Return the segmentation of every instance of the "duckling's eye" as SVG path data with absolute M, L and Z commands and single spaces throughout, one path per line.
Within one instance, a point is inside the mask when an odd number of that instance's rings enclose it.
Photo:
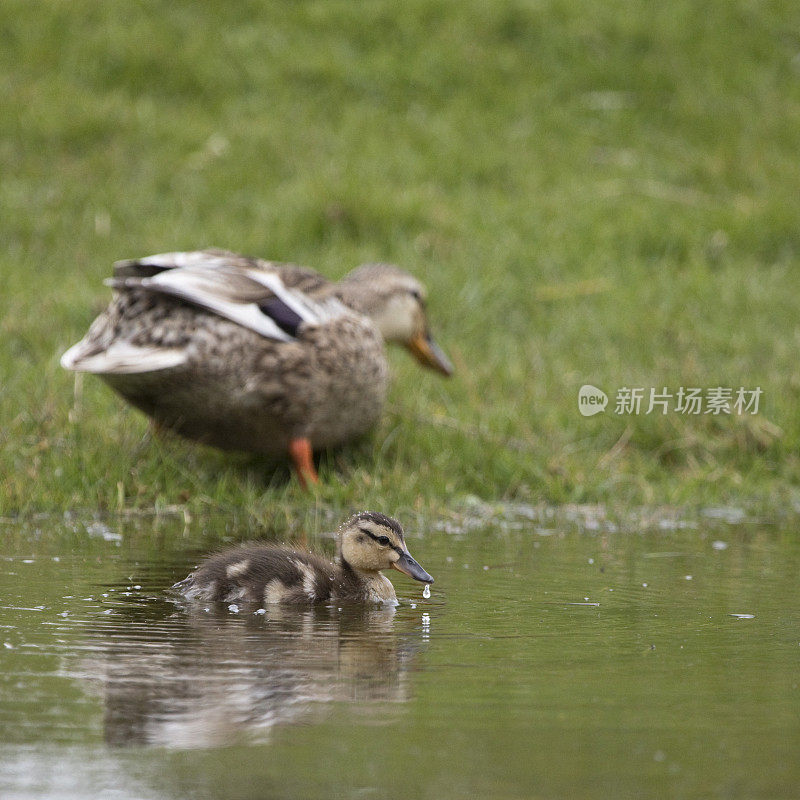
M 420 291 L 416 289 L 411 289 L 410 292 L 411 296 L 420 304 L 424 303 L 422 295 Z
M 387 546 L 390 544 L 390 540 L 387 536 L 383 535 L 378 537 L 377 538 L 378 543 L 382 545 L 383 546 Z

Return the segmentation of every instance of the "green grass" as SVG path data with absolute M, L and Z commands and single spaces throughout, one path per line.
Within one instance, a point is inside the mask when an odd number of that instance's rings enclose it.
M 411 0 L 271 2 L 7 2 L 0 5 L 0 242 L 0 509 L 7 513 L 77 509 L 240 508 L 268 520 L 355 506 L 425 510 L 451 508 L 468 495 L 538 502 L 673 503 L 787 503 L 796 499 L 800 465 L 797 358 L 800 237 L 800 6 L 790 0 L 629 3 Z M 87 375 L 76 402 L 73 377 L 58 367 L 59 353 L 79 338 L 110 296 L 101 283 L 114 259 L 209 244 L 310 265 L 335 278 L 365 260 L 396 261 L 428 284 L 435 331 L 458 368 L 451 381 L 424 374 L 401 352 L 391 356 L 395 375 L 388 412 L 371 438 L 322 458 L 320 493 L 312 501 L 288 481 L 286 468 L 152 436 L 142 415 L 125 407 L 99 380 Z M 754 417 L 578 415 L 576 390 L 588 381 L 613 394 L 622 386 L 763 387 L 762 411 Z

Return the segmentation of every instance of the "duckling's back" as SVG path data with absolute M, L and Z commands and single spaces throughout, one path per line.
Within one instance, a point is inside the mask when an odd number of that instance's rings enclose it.
M 193 573 L 172 587 L 190 599 L 223 602 L 243 602 L 263 604 L 282 603 L 311 603 L 330 600 L 337 570 L 334 564 L 315 554 L 279 545 L 248 543 L 221 552 L 204 561 Z

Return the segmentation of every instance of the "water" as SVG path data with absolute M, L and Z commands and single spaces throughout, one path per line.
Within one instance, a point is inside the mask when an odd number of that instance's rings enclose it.
M 195 566 L 201 553 L 218 547 L 225 520 L 209 520 L 187 527 L 174 520 L 2 523 L 0 534 L 0 795 L 4 800 L 101 797 L 114 800 L 354 797 L 380 798 L 681 797 L 795 798 L 800 784 L 800 613 L 796 599 L 800 545 L 792 527 L 707 515 L 685 526 L 653 522 L 634 528 L 557 514 L 545 522 L 520 513 L 499 525 L 447 523 L 409 540 L 411 550 L 437 578 L 427 600 L 419 584 L 391 573 L 401 602 L 399 608 L 252 609 L 180 604 L 163 591 Z M 227 530 L 230 540 L 250 539 L 257 531 Z

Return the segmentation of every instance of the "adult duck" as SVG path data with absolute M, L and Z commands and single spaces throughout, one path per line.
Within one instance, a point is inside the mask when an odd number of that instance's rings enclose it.
M 424 287 L 412 275 L 391 264 L 368 264 L 355 269 L 339 282 L 331 282 L 309 268 L 251 258 L 218 249 L 164 254 L 117 263 L 108 284 L 116 291 L 111 303 L 91 325 L 85 337 L 62 356 L 61 365 L 68 370 L 97 374 L 132 404 L 161 424 L 191 439 L 221 448 L 290 456 L 302 485 L 318 481 L 312 451 L 341 444 L 368 431 L 379 418 L 387 392 L 388 370 L 383 341 L 402 343 L 424 365 L 446 376 L 452 373 L 451 363 L 432 338 L 426 317 Z

